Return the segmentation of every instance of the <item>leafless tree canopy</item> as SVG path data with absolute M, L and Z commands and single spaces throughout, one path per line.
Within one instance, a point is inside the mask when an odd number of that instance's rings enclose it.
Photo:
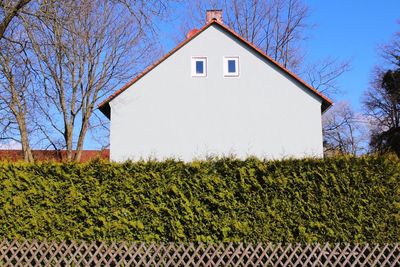
M 304 59 L 304 42 L 307 38 L 306 31 L 314 26 L 308 22 L 310 14 L 309 8 L 304 1 L 300 0 L 197 0 L 189 3 L 190 12 L 182 29 L 185 34 L 189 29 L 197 27 L 204 24 L 205 9 L 222 9 L 224 13 L 224 23 L 234 30 L 243 37 L 261 49 L 269 56 L 286 68 L 297 74 L 316 88 L 325 94 L 331 97 L 336 95 L 340 92 L 337 80 L 342 74 L 349 70 L 350 62 L 328 57 L 312 64 L 306 63 Z
M 20 142 L 26 153 L 26 159 L 31 161 L 30 146 L 33 141 L 42 147 L 68 150 L 68 160 L 79 160 L 87 135 L 107 127 L 107 122 L 96 113 L 96 105 L 125 81 L 130 78 L 159 55 L 156 39 L 157 30 L 154 21 L 163 17 L 172 1 L 154 0 L 67 0 L 63 1 L 51 0 L 1 0 L 0 5 L 0 14 L 1 70 L 0 83 L 2 94 L 0 101 L 0 131 L 2 138 L 13 138 Z M 190 7 L 189 21 L 185 24 L 186 30 L 204 24 L 205 10 L 209 8 L 220 8 L 224 10 L 224 19 L 226 24 L 252 43 L 264 50 L 267 54 L 284 66 L 306 78 L 317 89 L 329 95 L 337 89 L 336 79 L 348 69 L 348 63 L 342 63 L 335 59 L 328 59 L 306 68 L 304 67 L 302 46 L 305 39 L 305 30 L 311 27 L 308 23 L 309 11 L 307 5 L 301 0 L 199 0 L 190 2 L 178 1 L 181 8 Z
M 26 159 L 31 160 L 29 140 L 32 124 L 37 134 L 35 141 L 46 147 L 68 150 L 68 160 L 79 160 L 88 132 L 105 126 L 104 120 L 95 114 L 96 106 L 103 97 L 114 91 L 116 87 L 130 78 L 153 59 L 158 54 L 153 37 L 155 37 L 154 20 L 163 16 L 170 1 L 151 0 L 147 1 L 117 0 L 78 0 L 59 1 L 55 0 L 15 1 L 0 1 L 0 31 L 1 35 L 0 76 L 0 110 L 1 114 L 0 127 L 1 138 L 13 138 L 28 148 Z M 22 38 L 16 39 L 16 28 Z
M 28 111 L 31 105 L 29 94 L 30 84 L 30 78 L 28 65 L 24 56 L 19 56 L 23 48 L 16 48 L 12 46 L 7 46 L 7 53 L 0 53 L 0 116 L 2 116 L 0 123 L 2 127 L 2 136 L 0 138 L 17 141 L 21 143 L 24 154 L 25 160 L 29 161 L 33 161 L 32 155 L 29 142 L 29 131 L 27 119 L 29 116 Z
M 381 47 L 381 55 L 388 67 L 393 68 L 399 68 L 400 66 L 400 31 L 395 34 L 395 35 L 393 39 L 387 44 L 386 44 Z M 398 23 L 399 27 L 400 25 L 400 20 Z
M 375 69 L 374 73 L 375 77 L 371 83 L 371 87 L 366 91 L 364 100 L 364 104 L 366 111 L 366 115 L 370 116 L 373 120 L 375 125 L 382 130 L 386 130 L 392 127 L 395 127 L 399 125 L 400 115 L 397 109 L 399 104 L 396 105 L 396 99 L 388 94 L 382 87 L 382 82 L 386 73 L 381 69 Z
M 211 8 L 221 8 L 224 12 L 224 23 L 225 23 L 243 37 L 266 52 L 272 58 L 291 70 L 297 70 L 302 60 L 302 52 L 300 48 L 301 41 L 305 39 L 304 30 L 309 26 L 306 21 L 309 15 L 308 7 L 300 0 L 229 0 L 210 0 L 206 1 L 202 0 L 196 0 L 190 7 L 191 15 L 187 17 L 191 20 L 187 21 L 185 31 L 194 26 L 204 24 L 205 10 Z
M 339 102 L 324 114 L 323 119 L 324 150 L 325 155 L 357 155 L 365 151 L 366 138 L 367 138 L 365 131 L 367 122 L 360 114 L 356 114 L 349 104 L 346 102 Z
M 382 66 L 375 68 L 370 88 L 366 91 L 363 103 L 366 114 L 373 122 L 373 126 L 371 129 L 371 137 L 370 144 L 375 151 L 380 153 L 395 152 L 400 158 L 400 33 L 399 31 L 389 43 L 381 47 L 381 55 L 384 60 Z
M 0 0 L 0 41 L 4 36 L 4 34 L 13 19 L 18 16 L 20 12 L 25 6 L 31 2 L 33 1 L 31 0 L 20 0 L 16 1 L 10 0 Z
M 332 96 L 342 93 L 337 83 L 337 79 L 346 72 L 350 70 L 350 61 L 341 61 L 336 58 L 327 58 L 325 59 L 307 66 L 302 73 L 304 77 L 312 87 L 325 94 L 325 95 Z
M 0 12 L 2 15 L 2 20 L 0 24 L 0 141 L 13 141 L 21 144 L 24 155 L 26 161 L 33 161 L 30 136 L 32 132 L 30 121 L 32 117 L 32 112 L 33 108 L 31 95 L 32 85 L 32 70 L 28 53 L 29 45 L 26 39 L 26 33 L 24 29 L 21 25 L 20 15 L 21 11 L 30 1 L 2 1 L 0 5 Z

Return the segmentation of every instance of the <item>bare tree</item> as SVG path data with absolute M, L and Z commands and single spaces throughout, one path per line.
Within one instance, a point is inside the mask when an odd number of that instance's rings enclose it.
M 400 31 L 396 33 L 395 33 L 394 37 L 390 42 L 386 44 L 381 46 L 381 56 L 384 60 L 384 63 L 390 68 L 399 68 L 400 66 Z M 398 25 L 400 26 L 400 21 L 399 19 Z
M 366 91 L 363 103 L 366 111 L 366 114 L 373 122 L 371 129 L 371 138 L 370 143 L 372 150 L 380 153 L 395 152 L 400 158 L 400 67 L 394 70 L 389 70 L 385 71 L 381 70 L 376 71 L 376 78 L 369 89 Z
M 151 17 L 158 14 L 160 7 L 151 2 L 141 1 L 115 1 L 99 0 L 61 1 L 49 0 L 46 6 L 41 9 L 40 19 L 25 19 L 25 25 L 29 29 L 28 34 L 35 53 L 37 70 L 40 74 L 37 81 L 43 89 L 42 94 L 36 94 L 36 105 L 44 116 L 38 123 L 38 127 L 48 140 L 53 148 L 67 150 L 67 159 L 79 161 L 87 133 L 91 126 L 92 116 L 100 99 L 114 90 L 121 82 L 132 76 L 143 59 L 152 52 L 152 43 L 146 41 Z M 60 148 L 60 136 L 63 141 Z M 129 3 L 129 13 L 126 8 Z
M 316 89 L 322 93 L 330 97 L 341 93 L 339 86 L 337 83 L 337 79 L 345 73 L 350 70 L 350 61 L 341 61 L 336 58 L 327 58 L 320 61 L 309 65 L 302 71 L 301 76 L 305 77 L 309 84 Z
M 324 151 L 325 155 L 334 155 L 338 154 L 343 155 L 357 155 L 363 151 L 366 137 L 364 130 L 366 121 L 359 115 L 355 113 L 347 102 L 339 102 L 326 113 L 323 117 L 323 125 Z
M 30 145 L 30 137 L 29 139 L 30 130 L 28 125 L 29 111 L 31 108 L 30 91 L 32 83 L 32 78 L 29 60 L 26 50 L 26 42 L 20 41 L 24 39 L 24 35 L 21 31 L 20 27 L 8 27 L 13 29 L 12 34 L 16 40 L 12 41 L 0 40 L 0 112 L 2 119 L 0 120 L 1 132 L 0 139 L 12 140 L 21 143 L 25 161 L 32 162 L 33 158 Z
M 366 114 L 373 122 L 373 127 L 371 127 L 371 136 L 370 145 L 373 150 L 380 153 L 395 152 L 400 158 L 400 33 L 399 31 L 389 43 L 381 47 L 381 55 L 384 60 L 383 67 L 376 67 L 374 71 L 373 77 L 370 88 L 366 91 L 363 102 Z
M 188 30 L 204 23 L 204 13 L 206 9 L 211 8 L 215 9 L 219 8 L 224 10 L 224 21 L 230 28 L 234 29 L 237 33 L 262 50 L 269 56 L 286 68 L 302 77 L 317 89 L 329 96 L 336 95 L 339 91 L 336 81 L 343 73 L 349 70 L 350 62 L 346 61 L 342 62 L 338 59 L 328 58 L 312 64 L 305 64 L 304 59 L 304 53 L 302 46 L 307 37 L 305 33 L 307 29 L 314 27 L 308 21 L 310 14 L 308 6 L 301 0 L 197 0 L 189 3 L 190 20 L 183 23 L 183 31 L 188 33 Z
M 10 24 L 13 19 L 18 16 L 20 12 L 25 6 L 31 2 L 33 1 L 31 0 L 20 0 L 16 1 L 10 0 L 0 0 L 0 40 L 2 39 L 6 30 Z
M 186 31 L 191 27 L 204 23 L 204 13 L 207 8 L 221 8 L 224 12 L 224 22 L 231 28 L 244 38 L 266 52 L 271 58 L 280 63 L 285 67 L 294 71 L 298 69 L 299 65 L 302 61 L 302 55 L 300 47 L 301 41 L 305 39 L 304 31 L 308 26 L 306 21 L 309 15 L 308 7 L 300 0 L 215 0 L 198 0 L 193 2 L 189 8 L 191 23 L 186 23 Z

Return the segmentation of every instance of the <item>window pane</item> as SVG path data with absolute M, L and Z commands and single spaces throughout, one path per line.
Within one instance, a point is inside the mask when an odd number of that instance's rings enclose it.
M 196 61 L 196 74 L 203 74 L 204 72 L 204 62 L 202 61 Z
M 231 73 L 236 73 L 236 61 L 234 60 L 228 60 L 228 72 Z

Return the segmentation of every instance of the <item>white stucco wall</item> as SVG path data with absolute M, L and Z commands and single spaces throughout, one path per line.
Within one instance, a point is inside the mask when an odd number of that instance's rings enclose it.
M 160 159 L 172 157 L 189 161 L 195 158 L 203 158 L 208 155 L 235 155 L 242 158 L 249 156 L 278 159 L 288 157 L 322 156 L 321 100 L 306 90 L 276 67 L 230 36 L 217 26 L 213 25 L 190 42 L 110 102 L 111 110 L 110 146 L 111 152 L 111 160 L 115 161 L 146 159 L 150 157 Z M 191 56 L 206 56 L 208 60 L 208 74 L 206 78 L 191 77 Z M 240 77 L 223 77 L 223 56 L 239 56 Z

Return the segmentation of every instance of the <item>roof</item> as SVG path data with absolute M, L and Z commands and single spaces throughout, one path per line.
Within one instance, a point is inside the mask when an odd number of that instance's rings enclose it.
M 212 25 L 216 25 L 222 28 L 224 31 L 233 36 L 256 52 L 268 61 L 272 63 L 288 75 L 313 94 L 322 100 L 321 111 L 322 112 L 326 111 L 333 103 L 330 99 L 304 81 L 303 80 L 267 55 L 260 49 L 242 37 L 234 31 L 216 20 L 212 20 L 195 33 L 185 40 L 155 63 L 151 65 L 133 79 L 124 85 L 123 87 L 116 91 L 99 105 L 98 107 L 102 113 L 110 119 L 111 115 L 109 103 L 111 101 L 123 92 L 164 61 L 188 43 L 195 38 Z

